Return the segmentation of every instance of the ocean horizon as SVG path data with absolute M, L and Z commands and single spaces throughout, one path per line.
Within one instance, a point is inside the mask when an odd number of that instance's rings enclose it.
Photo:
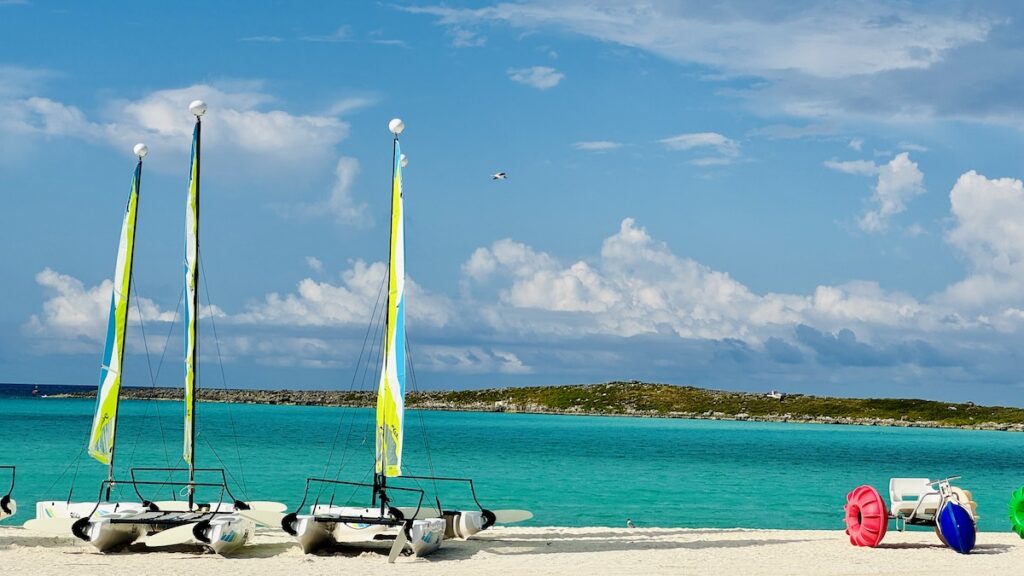
M 642 527 L 841 529 L 846 494 L 860 484 L 871 484 L 886 496 L 889 477 L 962 477 L 958 484 L 972 491 L 978 504 L 979 530 L 1008 531 L 1006 506 L 1011 492 L 1024 482 L 1024 468 L 1019 463 L 1024 452 L 1024 435 L 1003 432 L 593 416 L 576 416 L 408 410 L 406 418 L 404 474 L 472 477 L 481 503 L 492 509 L 522 508 L 534 511 L 533 525 L 624 527 L 627 518 Z M 369 480 L 373 462 L 372 410 L 362 408 L 200 403 L 196 466 L 226 468 L 233 493 L 244 499 L 281 501 L 293 508 L 302 500 L 305 479 L 310 476 L 355 481 Z M 41 397 L 82 387 L 40 385 L 38 395 L 32 395 L 32 385 L 2 386 L 8 442 L 0 446 L 0 463 L 19 467 L 14 496 L 20 507 L 14 521 L 20 523 L 34 516 L 34 501 L 55 499 L 94 500 L 107 470 L 84 452 L 94 401 L 90 399 L 58 399 Z M 118 433 L 117 478 L 125 478 L 129 467 L 181 467 L 182 408 L 171 401 L 123 401 Z M 472 506 L 469 491 L 462 486 L 440 486 L 438 491 L 445 507 Z M 370 490 L 348 487 L 333 494 L 338 499 L 366 502 Z M 166 500 L 176 497 L 168 486 L 143 494 L 150 500 Z M 421 483 L 431 499 L 434 487 L 425 481 Z M 122 497 L 138 499 L 122 484 Z M 418 486 L 407 479 L 399 485 Z

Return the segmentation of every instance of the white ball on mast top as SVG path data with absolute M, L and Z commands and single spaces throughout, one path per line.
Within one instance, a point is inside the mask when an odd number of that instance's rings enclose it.
M 405 126 L 403 121 L 399 118 L 395 118 L 390 121 L 388 125 L 389 131 L 393 133 L 396 136 L 400 135 L 404 130 Z
M 202 116 L 207 110 L 207 105 L 204 101 L 200 100 L 193 100 L 189 106 L 189 110 L 192 114 L 198 118 Z
M 133 148 L 133 152 L 140 160 L 145 157 L 148 153 L 148 147 L 143 143 L 137 143 Z

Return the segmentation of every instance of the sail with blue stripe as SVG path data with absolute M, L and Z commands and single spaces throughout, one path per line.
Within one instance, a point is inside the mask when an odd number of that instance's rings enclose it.
M 186 234 L 184 271 L 185 295 L 184 318 L 185 371 L 184 388 L 184 399 L 185 407 L 183 460 L 191 466 L 193 462 L 195 429 L 194 431 L 194 417 L 197 357 L 198 317 L 198 243 L 200 151 L 201 123 L 197 117 L 193 137 L 190 173 L 186 211 Z
M 141 157 L 134 172 L 120 235 L 108 321 L 108 326 L 100 375 L 95 412 L 88 443 L 88 453 L 103 464 L 111 465 L 114 451 L 123 358 L 128 317 L 136 222 L 142 170 Z
M 391 477 L 400 476 L 404 427 L 404 405 L 406 373 L 404 218 L 401 155 L 400 146 L 396 136 L 394 143 L 394 160 L 391 202 L 392 208 L 386 329 L 381 374 L 377 398 L 376 421 L 376 474 Z

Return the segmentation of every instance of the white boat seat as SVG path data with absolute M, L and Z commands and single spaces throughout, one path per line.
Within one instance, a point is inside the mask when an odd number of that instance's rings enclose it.
M 929 516 L 934 517 L 941 502 L 941 495 L 929 483 L 929 478 L 892 478 L 890 482 L 889 491 L 891 505 L 890 510 L 894 517 L 909 517 L 915 514 L 919 516 Z

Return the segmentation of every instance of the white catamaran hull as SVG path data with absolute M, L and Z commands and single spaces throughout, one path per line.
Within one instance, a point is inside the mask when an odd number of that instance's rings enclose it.
M 325 522 L 316 520 L 316 516 L 335 515 L 353 517 L 380 518 L 380 510 L 375 508 L 341 507 L 318 505 L 313 507 L 311 515 L 298 515 L 294 526 L 300 546 L 305 553 L 314 553 L 337 545 L 361 548 L 377 548 L 385 550 L 389 549 L 402 527 L 367 523 Z M 441 518 L 414 519 L 409 530 L 405 550 L 417 556 L 425 556 L 437 550 L 443 541 L 445 530 L 445 520 Z
M 121 549 L 131 544 L 148 531 L 146 525 L 125 523 L 112 523 L 110 520 L 127 517 L 145 512 L 145 508 L 131 508 L 122 506 L 118 512 L 111 512 L 98 516 L 81 518 L 80 534 L 100 552 L 107 552 Z
M 468 539 L 475 534 L 484 530 L 485 520 L 482 511 L 458 511 L 450 512 L 446 511 L 444 516 L 446 523 L 445 538 L 451 538 Z
M 209 522 L 207 527 L 202 532 L 208 546 L 216 553 L 223 556 L 232 555 L 244 546 L 255 533 L 255 523 L 250 520 L 232 514 L 217 517 Z

